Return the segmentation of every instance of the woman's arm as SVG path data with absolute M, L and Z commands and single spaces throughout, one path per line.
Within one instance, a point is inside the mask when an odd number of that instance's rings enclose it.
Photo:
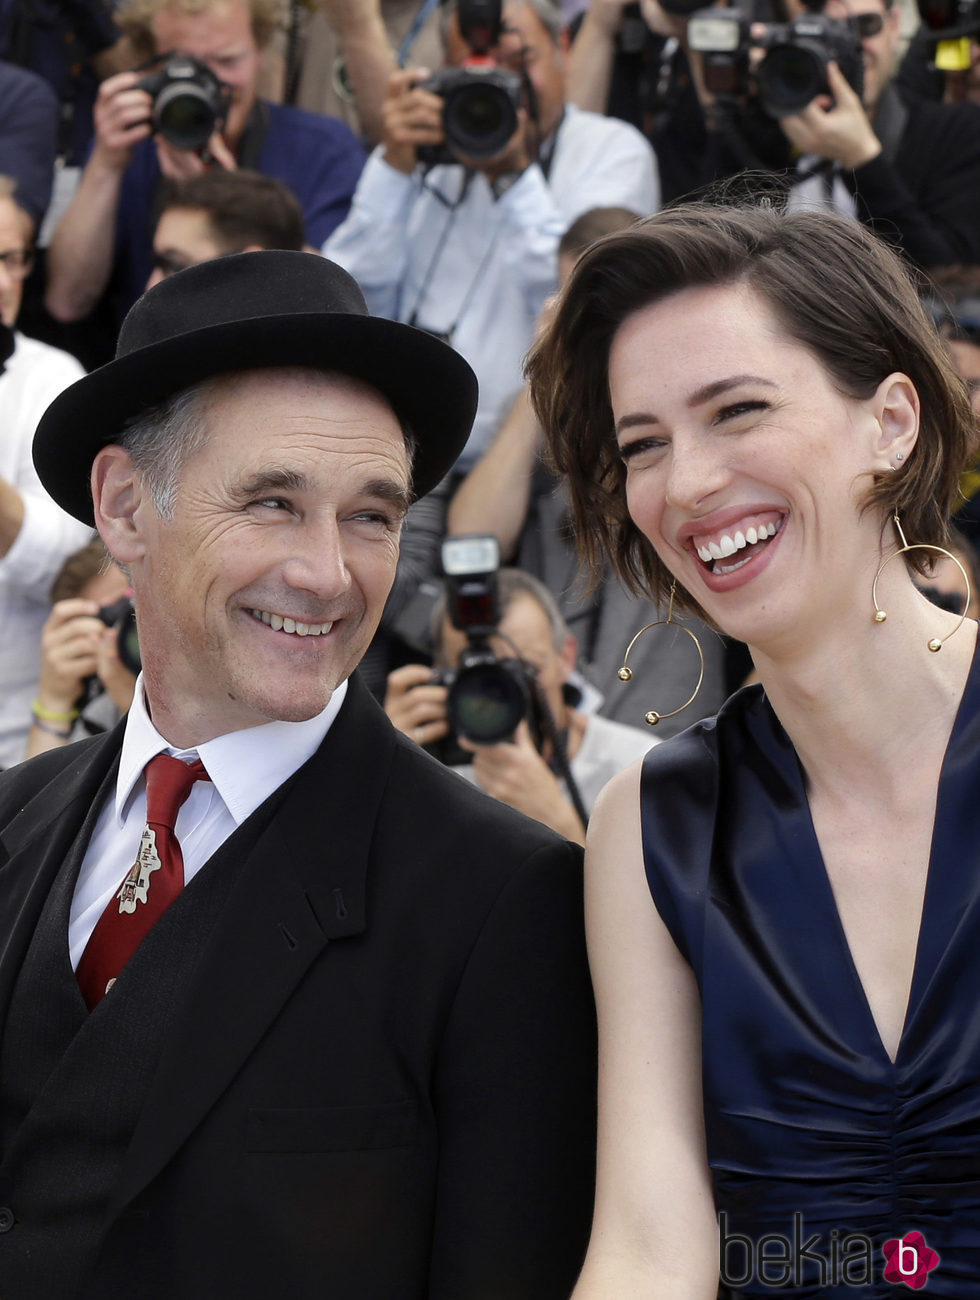
M 599 1122 L 596 1208 L 589 1251 L 573 1300 L 714 1300 L 718 1286 L 718 1234 L 705 1151 L 700 1065 L 700 1004 L 693 973 L 678 951 L 654 906 L 644 874 L 639 813 L 639 763 L 615 778 L 599 798 L 590 824 L 586 864 L 586 913 L 588 946 L 599 1020 Z

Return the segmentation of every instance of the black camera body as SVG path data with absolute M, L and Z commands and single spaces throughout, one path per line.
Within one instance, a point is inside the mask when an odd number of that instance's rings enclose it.
M 135 675 L 141 671 L 141 661 L 134 608 L 130 596 L 125 596 L 111 605 L 101 608 L 96 615 L 106 626 L 117 630 L 117 641 L 120 660 L 127 669 Z
M 446 574 L 447 612 L 454 626 L 466 634 L 468 644 L 460 656 L 458 668 L 435 673 L 435 680 L 448 687 L 447 710 L 452 732 L 476 744 L 491 745 L 510 739 L 524 718 L 535 718 L 534 671 L 518 657 L 498 658 L 490 644 L 490 637 L 496 632 L 501 616 L 498 592 L 499 547 L 496 538 L 489 536 L 450 537 L 443 544 L 443 566 Z
M 149 93 L 153 99 L 151 118 L 154 130 L 177 148 L 190 151 L 203 147 L 214 132 L 223 125 L 231 101 L 232 89 L 223 82 L 203 63 L 192 56 L 172 51 L 154 62 L 155 71 L 149 73 L 140 80 L 137 87 Z
M 423 146 L 418 150 L 419 160 L 427 165 L 458 162 L 460 157 L 479 159 L 491 158 L 502 151 L 518 129 L 518 112 L 524 101 L 524 82 L 520 75 L 499 67 L 487 52 L 499 43 L 502 30 L 502 0 L 458 0 L 457 18 L 461 35 L 473 53 L 458 67 L 439 69 L 421 86 L 444 100 L 442 122 L 446 143 L 438 146 Z
M 703 55 L 706 88 L 717 96 L 731 96 L 755 92 L 764 111 L 774 119 L 798 113 L 818 95 L 831 93 L 827 79 L 827 63 L 834 61 L 859 97 L 864 93 L 863 56 L 859 35 L 845 22 L 831 19 L 818 12 L 807 12 L 789 23 L 768 23 L 760 36 L 750 37 L 750 22 L 737 11 L 708 9 L 693 14 L 687 28 L 690 47 Z M 752 71 L 749 51 L 762 47 L 764 56 Z
M 452 735 L 480 745 L 492 745 L 511 739 L 522 720 L 533 718 L 533 673 L 521 659 L 497 657 L 490 646 L 476 639 L 461 653 L 458 668 L 433 671 L 433 681 L 448 688 L 447 709 Z M 472 762 L 472 755 L 460 750 L 457 762 Z
M 830 93 L 827 77 L 827 64 L 833 60 L 860 99 L 863 95 L 864 81 L 862 48 L 857 34 L 847 23 L 828 18 L 821 13 L 807 13 L 788 24 L 771 24 L 762 43 L 768 51 L 756 71 L 760 102 L 767 113 L 776 118 L 799 112 L 818 95 Z
M 521 76 L 496 66 L 491 60 L 472 58 L 459 67 L 439 70 L 421 86 L 442 97 L 444 102 L 442 123 L 447 142 L 443 145 L 421 146 L 418 151 L 420 161 L 429 165 L 458 162 L 460 157 L 480 159 L 492 157 L 502 151 L 517 130 L 519 109 L 524 101 Z

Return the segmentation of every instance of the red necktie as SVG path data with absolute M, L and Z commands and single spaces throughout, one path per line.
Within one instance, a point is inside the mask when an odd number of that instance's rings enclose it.
M 151 760 L 145 768 L 147 808 L 147 821 L 136 860 L 100 917 L 78 964 L 77 976 L 84 998 L 90 1010 L 102 999 L 152 926 L 180 893 L 184 883 L 183 858 L 174 830 L 177 814 L 196 781 L 210 779 L 199 759 L 188 763 L 161 753 Z

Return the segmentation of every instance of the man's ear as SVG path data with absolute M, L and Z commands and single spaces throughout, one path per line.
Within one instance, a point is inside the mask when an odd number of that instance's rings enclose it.
M 872 409 L 875 420 L 872 451 L 877 474 L 896 470 L 909 459 L 917 440 L 920 417 L 920 402 L 914 385 L 906 374 L 894 372 L 881 381 L 872 399 Z
M 91 486 L 96 526 L 112 556 L 121 564 L 129 564 L 143 556 L 144 544 L 140 524 L 140 508 L 145 496 L 141 476 L 127 450 L 115 443 L 101 448 L 94 461 L 91 476 Z

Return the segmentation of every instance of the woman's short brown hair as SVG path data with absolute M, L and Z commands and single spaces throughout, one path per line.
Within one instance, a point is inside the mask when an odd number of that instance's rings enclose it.
M 877 480 L 865 503 L 887 516 L 898 512 L 908 541 L 942 545 L 957 498 L 958 477 L 974 447 L 976 431 L 965 386 L 953 370 L 933 326 L 921 306 L 910 272 L 891 249 L 857 222 L 835 214 L 809 211 L 787 213 L 771 206 L 733 207 L 704 204 L 678 205 L 597 242 L 583 255 L 563 292 L 553 321 L 526 363 L 533 401 L 556 467 L 567 478 L 581 556 L 597 577 L 607 554 L 629 590 L 664 598 L 673 579 L 627 514 L 624 468 L 618 452 L 608 385 L 609 353 L 616 331 L 632 313 L 688 288 L 745 284 L 757 293 L 791 337 L 820 359 L 837 389 L 852 399 L 868 399 L 888 373 L 903 372 L 911 379 L 921 399 L 921 426 L 915 449 L 900 469 Z M 916 568 L 928 566 L 928 552 L 916 551 L 909 558 Z

